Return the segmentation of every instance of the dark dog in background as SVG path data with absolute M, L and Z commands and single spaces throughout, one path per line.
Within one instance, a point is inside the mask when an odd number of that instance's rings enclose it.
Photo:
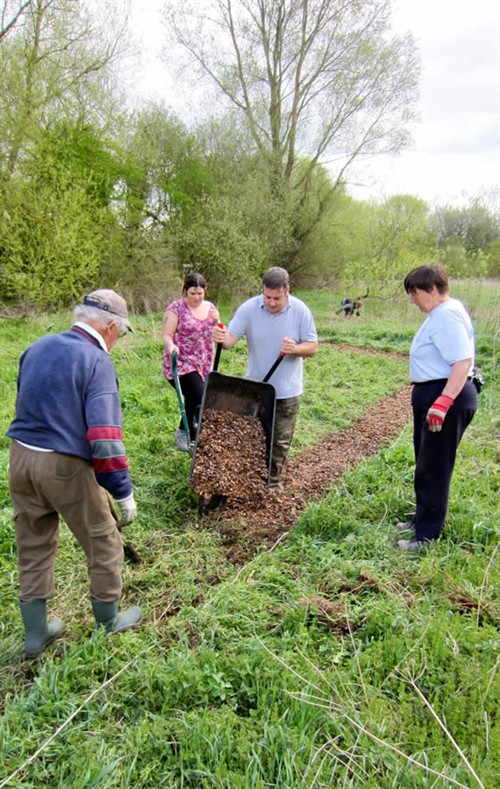
M 354 315 L 358 316 L 360 315 L 361 303 L 359 300 L 354 300 L 347 297 L 342 300 L 341 309 L 336 313 L 339 314 L 343 311 L 345 318 L 350 317 Z

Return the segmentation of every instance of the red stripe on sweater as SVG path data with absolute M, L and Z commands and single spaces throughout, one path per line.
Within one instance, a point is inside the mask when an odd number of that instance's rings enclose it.
M 92 466 L 95 473 L 104 473 L 123 470 L 128 468 L 127 460 L 124 456 L 112 458 L 98 459 L 92 459 Z
M 87 431 L 87 441 L 96 441 L 109 439 L 122 441 L 123 436 L 121 427 L 107 426 L 95 426 L 89 428 Z

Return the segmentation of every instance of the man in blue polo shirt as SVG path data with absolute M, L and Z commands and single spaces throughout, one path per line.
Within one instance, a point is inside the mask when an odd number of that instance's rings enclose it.
M 246 337 L 248 350 L 248 362 L 246 377 L 257 381 L 262 380 L 280 354 L 285 357 L 270 380 L 276 391 L 276 412 L 269 487 L 281 487 L 280 476 L 291 445 L 303 386 L 303 359 L 314 355 L 318 348 L 318 339 L 312 313 L 305 303 L 290 294 L 288 271 L 280 267 L 272 267 L 263 275 L 263 293 L 247 300 L 238 308 L 227 328 L 215 327 L 213 334 L 214 340 L 226 349 L 232 348 L 242 337 Z

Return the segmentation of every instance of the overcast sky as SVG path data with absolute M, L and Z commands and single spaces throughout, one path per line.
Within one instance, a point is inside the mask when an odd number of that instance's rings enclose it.
M 363 179 L 368 186 L 351 190 L 356 197 L 374 197 L 397 193 L 415 194 L 431 202 L 462 202 L 464 195 L 475 196 L 499 186 L 500 176 L 500 3 L 493 0 L 395 0 L 394 26 L 397 31 L 412 30 L 417 40 L 422 58 L 423 70 L 420 91 L 420 123 L 415 127 L 413 148 L 397 158 L 380 157 L 370 165 L 373 182 L 366 171 Z
M 420 121 L 413 130 L 414 143 L 411 149 L 398 157 L 376 157 L 349 175 L 351 194 L 360 199 L 382 198 L 395 193 L 414 194 L 432 203 L 462 203 L 469 197 L 483 196 L 497 189 L 497 210 L 500 175 L 500 2 L 496 0 L 395 0 L 394 27 L 397 32 L 413 31 L 421 53 L 423 69 L 420 91 Z M 133 22 L 136 30 L 142 30 L 143 44 L 151 55 L 142 72 L 135 71 L 134 91 L 137 98 L 163 98 L 177 114 L 192 117 L 192 109 L 186 113 L 189 97 L 172 88 L 172 78 L 154 55 L 159 52 L 163 38 L 158 12 L 163 0 L 132 0 Z

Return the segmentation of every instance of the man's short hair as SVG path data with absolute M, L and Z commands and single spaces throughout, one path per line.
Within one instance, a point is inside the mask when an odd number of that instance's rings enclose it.
M 289 286 L 289 275 L 287 270 L 281 267 L 274 266 L 268 269 L 263 276 L 263 286 L 272 290 L 283 289 L 287 289 Z

